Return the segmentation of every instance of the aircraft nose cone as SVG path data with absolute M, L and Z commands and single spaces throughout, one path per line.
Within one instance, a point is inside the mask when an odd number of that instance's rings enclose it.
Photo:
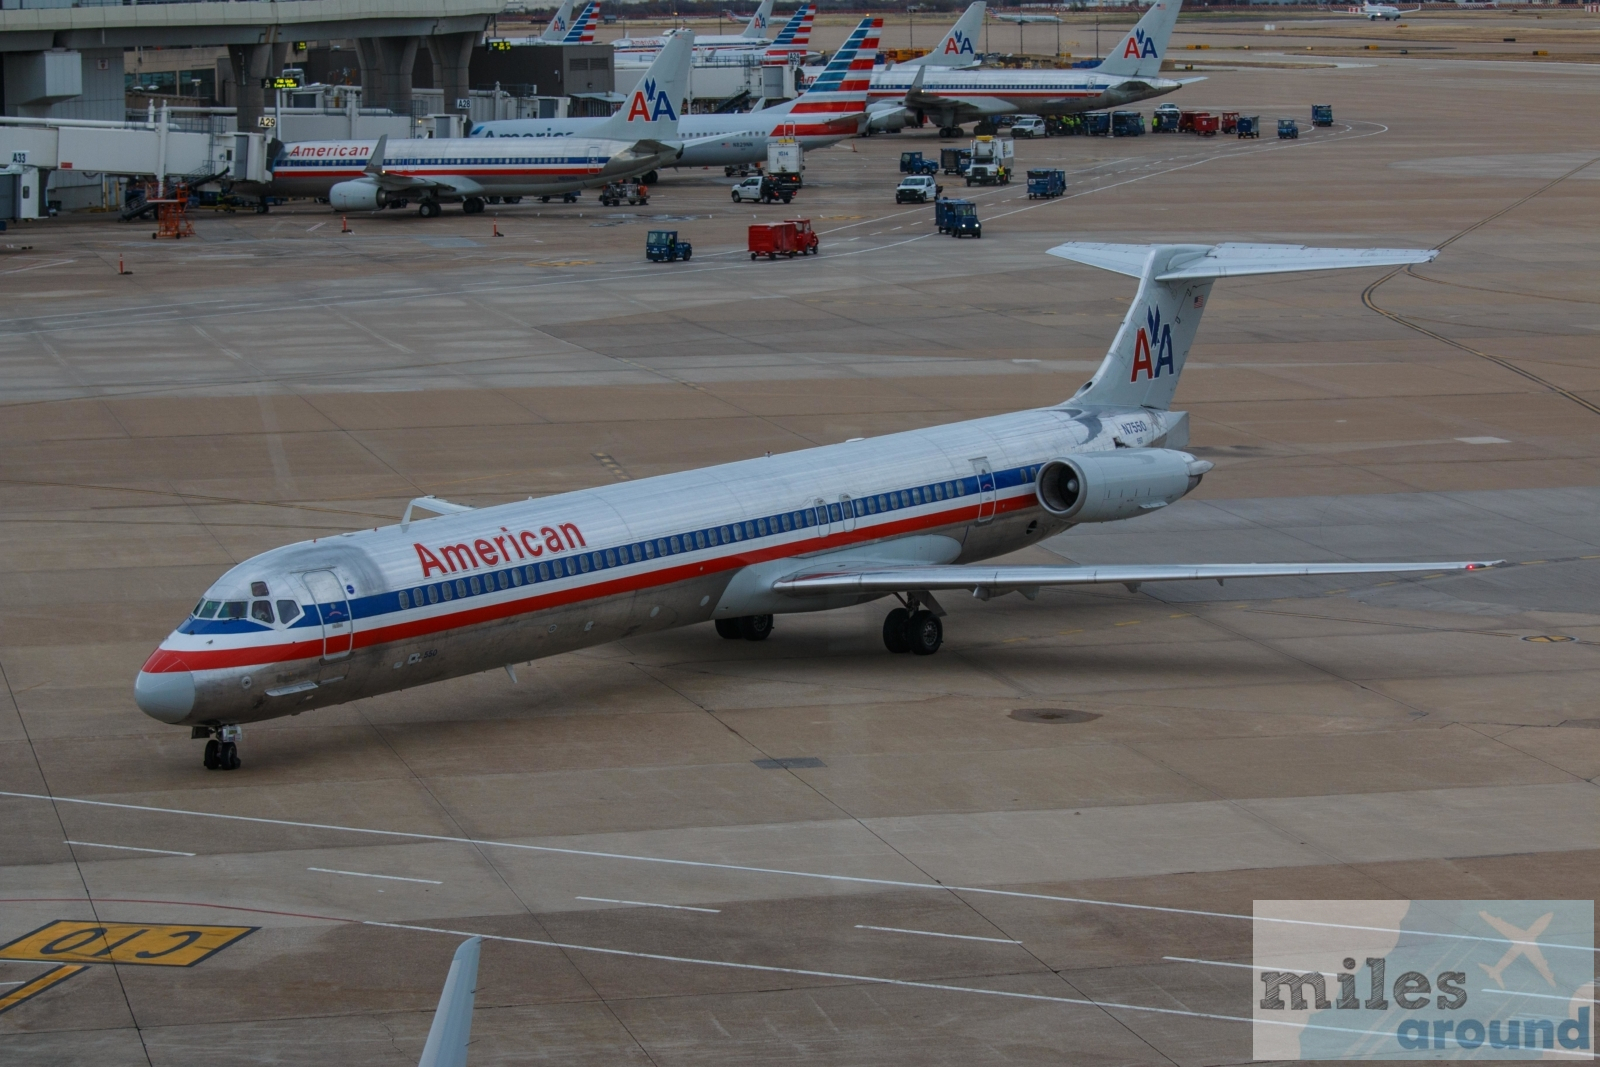
M 140 709 L 153 718 L 171 724 L 178 724 L 186 719 L 194 707 L 196 692 L 192 672 L 182 671 L 153 673 L 142 671 L 138 675 L 135 686 L 135 700 Z

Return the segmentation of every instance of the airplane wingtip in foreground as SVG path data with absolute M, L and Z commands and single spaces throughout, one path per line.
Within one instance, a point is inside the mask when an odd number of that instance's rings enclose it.
M 1217 278 L 1427 262 L 1436 250 L 1315 248 L 1256 244 L 1072 244 L 1050 249 L 1054 256 L 1136 277 L 1139 288 L 1100 368 L 1071 399 L 1052 406 L 478 509 L 427 497 L 414 500 L 398 525 L 283 546 L 238 565 L 217 580 L 138 673 L 134 697 L 145 713 L 207 739 L 205 765 L 237 768 L 239 725 L 567 652 L 635 634 L 712 621 L 721 637 L 764 640 L 778 614 L 851 606 L 892 595 L 901 602 L 884 618 L 883 641 L 890 652 L 936 653 L 944 637 L 937 591 L 968 590 L 979 599 L 1055 586 L 1287 576 L 1470 571 L 1502 561 L 1072 566 L 977 565 L 1083 523 L 1131 519 L 1174 503 L 1198 486 L 1211 464 L 1187 452 L 1188 418 L 1169 407 L 1212 286 Z M 438 518 L 413 519 L 413 509 L 433 511 Z

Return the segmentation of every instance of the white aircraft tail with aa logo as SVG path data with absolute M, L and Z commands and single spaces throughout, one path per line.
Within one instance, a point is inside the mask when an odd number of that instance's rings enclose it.
M 1431 261 L 1439 250 L 1310 248 L 1305 246 L 1241 244 L 1199 245 L 1137 245 L 1072 242 L 1050 249 L 1051 255 L 1140 278 L 1139 290 L 1097 373 L 1071 399 L 1083 405 L 1169 409 L 1188 353 L 1215 279 L 1226 277 L 1411 264 Z

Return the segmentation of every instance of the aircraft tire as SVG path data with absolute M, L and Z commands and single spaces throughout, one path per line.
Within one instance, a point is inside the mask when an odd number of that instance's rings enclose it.
M 724 639 L 735 640 L 742 638 L 740 630 L 740 620 L 736 618 L 716 619 L 714 623 L 717 634 Z
M 215 770 L 220 768 L 219 756 L 220 742 L 213 738 L 207 741 L 203 757 L 203 766 L 209 770 Z
M 888 613 L 884 621 L 882 634 L 885 647 L 892 653 L 906 653 L 912 651 L 907 630 L 911 615 L 905 608 L 895 608 Z
M 220 769 L 227 770 L 235 770 L 241 766 L 241 761 L 237 753 L 237 745 L 233 742 L 222 742 L 219 749 L 218 761 Z
M 749 641 L 763 641 L 771 634 L 773 627 L 773 615 L 759 615 L 741 617 L 738 621 L 740 636 Z
M 485 205 L 483 199 L 476 197 L 469 197 L 464 199 L 462 205 L 464 214 L 474 214 L 481 213 L 484 209 Z
M 936 653 L 942 644 L 942 624 L 937 616 L 926 610 L 920 610 L 911 615 L 904 631 L 911 653 L 924 656 Z

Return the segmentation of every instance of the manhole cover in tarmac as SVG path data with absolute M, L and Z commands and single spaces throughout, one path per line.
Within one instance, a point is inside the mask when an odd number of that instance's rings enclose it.
M 1101 718 L 1100 714 L 1073 709 L 1053 708 L 1027 708 L 1010 711 L 1010 717 L 1018 721 L 1057 724 L 1073 724 L 1089 722 Z

